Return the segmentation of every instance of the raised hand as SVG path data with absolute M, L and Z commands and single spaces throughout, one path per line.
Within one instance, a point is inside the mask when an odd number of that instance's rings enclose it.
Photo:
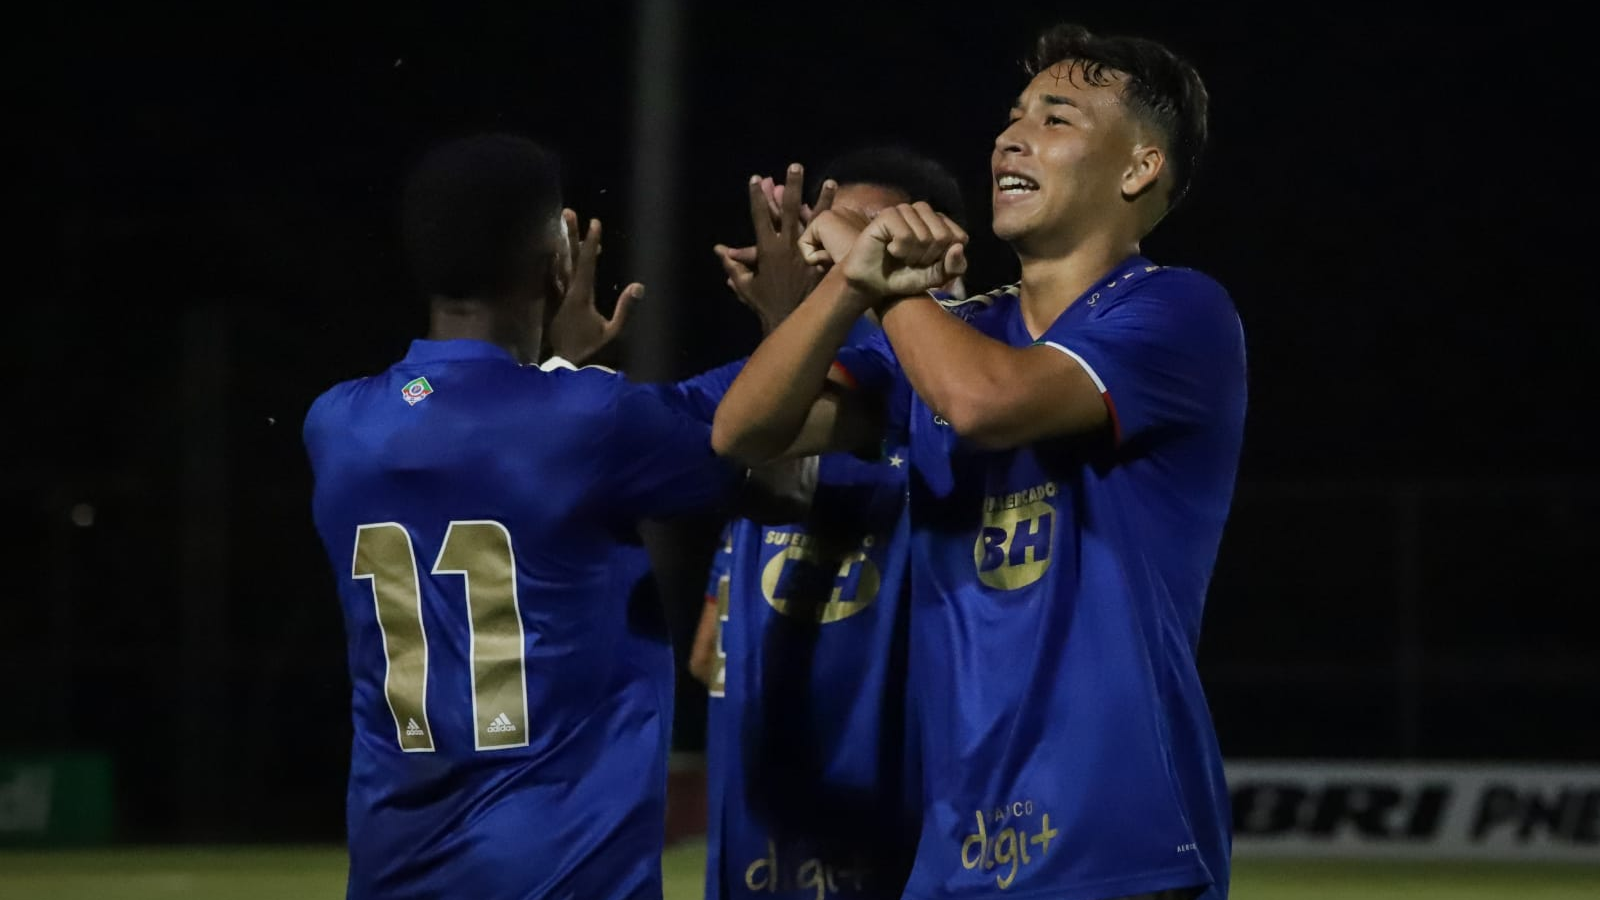
M 552 351 L 572 363 L 581 365 L 621 333 L 633 304 L 644 295 L 644 285 L 636 282 L 628 284 L 619 295 L 610 319 L 601 314 L 595 304 L 595 276 L 597 261 L 601 251 L 601 222 L 591 218 L 587 231 L 580 238 L 577 215 L 573 209 L 563 209 L 562 216 L 564 228 L 569 243 L 571 274 L 559 307 L 551 318 L 549 340 Z
M 799 239 L 799 248 L 802 256 L 807 263 L 827 268 L 846 255 L 854 241 L 870 222 L 869 216 L 855 210 L 840 208 L 821 211 L 815 215 Z
M 803 167 L 797 163 L 789 167 L 784 185 L 775 185 L 771 179 L 752 177 L 748 185 L 750 214 L 756 240 L 754 246 L 735 248 L 720 244 L 713 247 L 726 274 L 728 284 L 743 303 L 755 312 L 765 332 L 769 332 L 798 305 L 822 278 L 822 269 L 806 261 L 799 249 L 798 240 L 812 212 L 801 201 L 804 173 Z M 831 205 L 834 186 L 829 182 L 820 193 L 818 207 L 824 209 Z
M 819 190 L 817 203 L 814 207 L 803 204 L 800 209 L 800 219 L 803 224 L 808 225 L 819 214 L 831 209 L 838 189 L 838 184 L 831 179 L 824 181 Z
M 799 220 L 802 225 L 808 225 L 815 215 L 831 208 L 837 192 L 838 184 L 830 179 L 823 184 L 819 190 L 818 202 L 815 207 L 802 203 L 799 208 Z M 786 185 L 778 185 L 769 177 L 762 177 L 761 182 L 763 192 L 767 197 L 774 227 L 778 227 L 781 217 L 783 199 L 787 193 Z
M 939 287 L 967 270 L 965 247 L 969 237 L 961 227 L 925 202 L 919 201 L 884 209 L 860 230 L 841 259 L 827 245 L 827 238 L 818 233 L 824 252 L 836 259 L 849 283 L 857 290 L 877 297 L 895 297 L 915 294 Z

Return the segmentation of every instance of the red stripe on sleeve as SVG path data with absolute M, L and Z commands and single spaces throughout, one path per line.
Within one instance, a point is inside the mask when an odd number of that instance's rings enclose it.
M 849 389 L 854 390 L 858 388 L 858 381 L 841 362 L 834 361 L 830 368 L 830 374 L 837 375 L 839 380 L 843 382 Z
M 1103 392 L 1102 396 L 1110 417 L 1113 429 L 1113 446 L 1120 446 L 1123 438 L 1121 425 L 1114 401 L 1109 392 Z

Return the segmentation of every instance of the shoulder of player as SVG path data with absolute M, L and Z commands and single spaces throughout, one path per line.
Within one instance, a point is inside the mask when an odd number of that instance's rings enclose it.
M 1225 302 L 1231 305 L 1231 297 L 1219 281 L 1206 273 L 1191 268 L 1175 266 L 1152 266 L 1123 275 L 1129 281 L 1123 288 L 1124 296 Z
M 522 367 L 529 380 L 540 385 L 556 385 L 562 390 L 607 392 L 621 390 L 632 384 L 620 371 L 605 366 L 597 365 L 577 366 L 557 356 L 538 365 L 529 365 Z
M 595 427 L 614 416 L 622 397 L 631 389 L 639 387 L 618 371 L 601 366 L 554 365 L 547 367 L 529 364 L 521 366 L 507 384 L 512 394 L 504 398 L 511 403 L 539 410 L 538 417 L 548 422 L 550 416 L 560 416 L 571 427 L 586 421 L 585 428 Z
M 591 364 L 580 366 L 573 363 L 560 356 L 552 356 L 543 362 L 526 368 L 533 368 L 545 373 L 560 372 L 586 372 L 604 374 L 620 377 L 620 373 L 612 368 L 596 364 Z
M 1218 280 L 1200 271 L 1188 268 L 1152 266 L 1136 275 L 1133 282 L 1125 286 L 1118 297 L 1091 314 L 1091 318 L 1118 316 L 1117 310 L 1124 310 L 1149 322 L 1160 322 L 1162 329 L 1172 334 L 1186 334 L 1186 340 L 1202 342 L 1214 347 L 1242 347 L 1243 323 L 1232 298 Z
M 314 397 L 308 406 L 304 419 L 305 428 L 315 427 L 324 418 L 332 416 L 336 419 L 344 417 L 334 412 L 334 408 L 346 401 L 353 392 L 370 383 L 379 376 L 366 376 L 358 378 L 348 379 L 332 385 Z
M 1091 315 L 1092 319 L 1114 314 L 1116 310 L 1157 309 L 1175 322 L 1186 322 L 1192 325 L 1204 321 L 1238 321 L 1238 312 L 1230 295 L 1218 280 L 1198 270 L 1182 267 L 1152 265 L 1120 276 L 1125 280 L 1108 303 L 1102 303 Z
M 618 370 L 599 365 L 577 366 L 566 364 L 548 368 L 529 366 L 525 368 L 555 406 L 598 423 L 603 420 L 609 421 L 609 427 L 629 427 L 640 424 L 640 418 L 658 412 L 694 419 L 674 399 L 670 384 L 634 381 Z

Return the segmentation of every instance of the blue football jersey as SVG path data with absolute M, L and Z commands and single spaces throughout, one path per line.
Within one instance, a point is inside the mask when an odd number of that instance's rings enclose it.
M 712 422 L 717 406 L 748 359 L 741 358 L 716 367 L 681 381 L 651 384 L 647 387 L 665 402 L 708 425 Z
M 903 600 L 910 538 L 906 506 L 908 456 L 904 445 L 887 445 L 879 458 L 865 459 L 842 453 L 818 457 L 815 493 L 803 522 L 767 525 L 743 518 L 728 523 L 706 590 L 719 603 L 719 678 L 712 683 L 708 729 L 709 810 L 707 898 L 816 897 L 898 898 L 908 872 L 916 818 L 908 815 L 905 686 L 907 608 Z M 863 321 L 852 333 L 851 341 L 865 341 L 877 330 Z
M 658 848 L 665 845 L 668 767 L 671 748 L 676 682 L 676 664 L 664 605 L 649 554 L 642 542 L 624 538 L 612 562 L 616 595 L 627 599 L 626 630 L 622 637 L 611 723 L 606 725 L 616 743 L 631 742 L 634 749 L 625 752 L 638 763 L 612 787 L 619 810 L 625 810 L 628 821 L 642 824 L 636 829 L 637 845 Z
M 705 591 L 707 604 L 715 608 L 718 622 L 714 668 L 707 685 L 706 759 L 707 841 L 704 899 L 720 900 L 724 897 L 721 874 L 722 867 L 723 793 L 727 779 L 721 775 L 725 754 L 723 748 L 730 739 L 724 736 L 727 718 L 723 708 L 726 680 L 726 651 L 723 643 L 729 611 L 729 564 L 732 558 L 734 520 L 730 520 L 723 528 L 710 563 Z
M 1226 898 L 1229 875 L 1230 815 L 1219 749 L 1195 663 L 1202 611 L 1236 477 L 1246 409 L 1245 345 L 1239 317 L 1225 289 L 1203 274 L 1132 257 L 1066 309 L 1037 341 L 1025 330 L 1015 289 L 1001 289 L 956 310 L 982 333 L 1015 347 L 1044 344 L 1075 357 L 1100 387 L 1114 421 L 1111 435 L 1049 440 L 995 452 L 968 444 L 917 397 L 901 423 L 911 442 L 912 589 L 910 682 L 921 733 L 924 799 L 921 835 L 907 899 L 1003 896 L 1090 900 L 1207 884 L 1207 900 Z M 887 341 L 841 351 L 840 362 L 865 389 L 903 389 L 904 376 Z
M 346 626 L 354 728 L 348 793 L 349 897 L 659 898 L 664 756 L 670 721 L 670 646 L 638 597 L 649 566 L 635 528 L 641 518 L 723 510 L 741 473 L 711 452 L 707 424 L 662 401 L 656 393 L 603 370 L 541 371 L 482 341 L 416 341 L 404 359 L 380 375 L 340 383 L 316 398 L 302 432 L 314 477 L 312 515 L 333 567 Z

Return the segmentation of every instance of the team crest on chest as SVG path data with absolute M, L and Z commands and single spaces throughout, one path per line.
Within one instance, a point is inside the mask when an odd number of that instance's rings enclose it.
M 402 389 L 402 396 L 409 405 L 413 406 L 433 393 L 433 389 L 426 378 L 420 376 L 405 384 Z

